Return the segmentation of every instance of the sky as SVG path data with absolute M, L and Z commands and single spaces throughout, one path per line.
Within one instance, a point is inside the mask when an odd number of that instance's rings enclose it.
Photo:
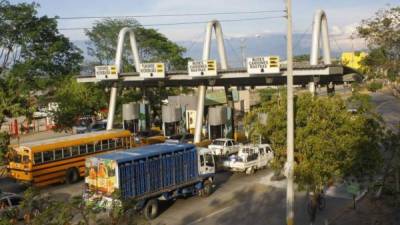
M 283 16 L 285 7 L 284 0 L 199 0 L 195 1 L 191 0 L 77 0 L 34 0 L 40 4 L 39 15 L 66 17 L 95 16 L 124 16 L 158 14 L 206 13 L 223 12 L 282 10 L 278 12 L 232 15 L 215 15 L 199 16 L 165 17 L 136 18 L 142 24 L 151 24 L 208 21 L 212 19 L 226 20 L 237 19 L 259 18 Z M 352 33 L 361 20 L 371 17 L 377 10 L 393 6 L 399 5 L 399 0 L 292 0 L 293 8 L 293 29 L 295 33 L 310 33 L 313 15 L 317 9 L 324 9 L 327 15 L 330 33 L 335 39 L 335 44 L 344 47 L 361 48 L 365 46 L 364 40 L 353 40 L 347 39 Z M 237 22 L 221 22 L 225 38 L 252 37 L 271 34 L 284 34 L 286 29 L 286 22 L 284 18 L 254 20 Z M 193 24 L 191 25 L 161 26 L 152 26 L 170 39 L 177 42 L 188 41 L 202 41 L 206 24 Z M 59 28 L 90 28 L 95 20 L 91 19 L 84 19 L 80 20 L 59 20 Z M 64 30 L 59 30 L 73 41 L 82 41 L 87 39 L 82 30 Z M 33 2 L 28 0 L 10 0 L 10 3 Z

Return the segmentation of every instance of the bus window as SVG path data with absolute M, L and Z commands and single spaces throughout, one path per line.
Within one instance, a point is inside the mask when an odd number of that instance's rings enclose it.
M 124 139 L 120 138 L 116 140 L 116 146 L 117 148 L 121 148 L 123 146 L 123 142 L 121 141 Z
M 95 152 L 94 151 L 94 145 L 92 144 L 87 144 L 87 149 L 89 153 Z
M 79 154 L 79 146 L 73 146 L 71 149 L 72 156 L 80 155 Z
M 45 151 L 47 152 L 43 152 L 43 161 L 46 162 L 53 161 L 54 159 L 54 151 Z
M 64 148 L 63 151 L 63 157 L 66 158 L 71 157 L 71 153 L 70 148 Z
M 116 147 L 116 145 L 115 147 L 116 143 L 115 139 L 110 139 L 109 141 L 109 145 L 110 149 L 115 149 Z
M 63 158 L 62 151 L 62 149 L 58 149 L 56 150 L 55 151 L 55 160 L 58 160 Z
M 102 150 L 108 150 L 109 149 L 108 140 L 102 140 L 101 142 L 102 146 Z
M 95 142 L 95 151 L 101 151 L 101 142 L 97 142 L 96 144 Z
M 40 152 L 38 153 L 34 153 L 34 160 L 35 164 L 39 164 L 43 162 L 42 155 L 42 153 Z
M 29 161 L 29 156 L 25 155 L 23 155 L 22 158 L 22 162 L 25 163 L 29 163 L 30 159 Z
M 80 154 L 86 154 L 87 152 L 87 150 L 86 145 L 81 145 L 79 146 L 80 152 Z

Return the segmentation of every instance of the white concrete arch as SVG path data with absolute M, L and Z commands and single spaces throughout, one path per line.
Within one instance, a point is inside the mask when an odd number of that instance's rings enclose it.
M 134 29 L 129 27 L 125 27 L 120 30 L 120 31 L 118 35 L 117 52 L 116 50 L 115 62 L 117 74 L 121 74 L 122 61 L 122 57 L 125 38 L 127 33 L 129 33 L 130 43 L 134 62 L 136 71 L 138 71 L 139 70 L 140 62 L 137 44 L 134 32 Z M 109 130 L 113 129 L 113 124 L 115 112 L 116 105 L 117 91 L 117 86 L 115 82 L 112 88 L 111 87 L 110 98 L 109 107 L 107 119 L 107 130 Z
M 228 64 L 226 54 L 222 29 L 220 22 L 216 20 L 213 20 L 207 23 L 205 36 L 203 48 L 203 55 L 202 59 L 204 60 L 208 60 L 210 56 L 211 45 L 212 29 L 214 29 L 216 38 L 218 53 L 220 59 L 221 69 L 226 69 L 228 68 Z
M 222 28 L 220 22 L 216 20 L 213 20 L 207 23 L 205 36 L 203 48 L 203 55 L 202 60 L 208 60 L 210 56 L 211 46 L 211 42 L 212 30 L 214 29 L 215 31 L 217 46 L 219 57 L 220 59 L 221 69 L 228 69 L 228 65 L 225 48 L 224 43 Z M 201 140 L 201 133 L 203 122 L 204 110 L 204 106 L 206 91 L 206 86 L 201 84 L 198 88 L 198 97 L 196 119 L 195 133 L 194 138 L 194 143 L 199 143 Z
M 120 31 L 118 35 L 117 52 L 116 50 L 115 62 L 117 70 L 117 74 L 121 72 L 123 50 L 125 38 L 127 33 L 129 33 L 130 43 L 134 62 L 136 70 L 137 71 L 139 70 L 140 62 L 137 44 L 134 32 L 134 28 L 129 27 L 125 27 L 120 30 Z
M 316 65 L 318 64 L 319 52 L 319 48 L 321 36 L 321 32 L 322 34 L 322 42 L 323 58 L 324 64 L 329 65 L 331 64 L 330 47 L 329 38 L 328 27 L 327 18 L 325 12 L 322 10 L 317 10 L 314 16 L 313 26 L 312 39 L 310 62 L 311 65 Z

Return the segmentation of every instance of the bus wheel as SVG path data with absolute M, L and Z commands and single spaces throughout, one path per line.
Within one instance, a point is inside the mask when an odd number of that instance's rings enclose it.
M 155 219 L 158 215 L 158 200 L 156 199 L 150 199 L 146 204 L 143 210 L 145 218 L 148 220 L 150 220 Z
M 77 168 L 69 168 L 66 173 L 66 181 L 68 184 L 72 184 L 77 182 L 78 181 L 80 176 Z

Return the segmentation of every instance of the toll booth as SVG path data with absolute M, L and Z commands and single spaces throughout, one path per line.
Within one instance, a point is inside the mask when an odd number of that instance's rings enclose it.
M 130 132 L 136 133 L 140 131 L 146 130 L 150 128 L 150 108 L 149 104 L 146 104 L 146 102 L 139 103 L 133 102 L 129 102 L 131 103 L 123 104 L 122 106 L 123 128 L 132 131 Z
M 182 113 L 182 109 L 180 106 L 173 104 L 169 104 L 167 105 L 163 105 L 162 108 L 162 123 L 164 134 L 164 136 L 171 136 L 179 134 L 181 130 Z
M 213 139 L 226 137 L 226 136 L 228 129 L 228 125 L 230 124 L 227 124 L 228 120 L 228 112 L 230 112 L 226 106 L 216 106 L 212 107 L 208 107 L 208 133 L 209 139 Z
M 129 130 L 134 133 L 137 133 L 139 130 L 139 110 L 140 106 L 138 103 L 130 102 L 131 103 L 123 104 L 122 107 L 123 127 L 124 129 Z

